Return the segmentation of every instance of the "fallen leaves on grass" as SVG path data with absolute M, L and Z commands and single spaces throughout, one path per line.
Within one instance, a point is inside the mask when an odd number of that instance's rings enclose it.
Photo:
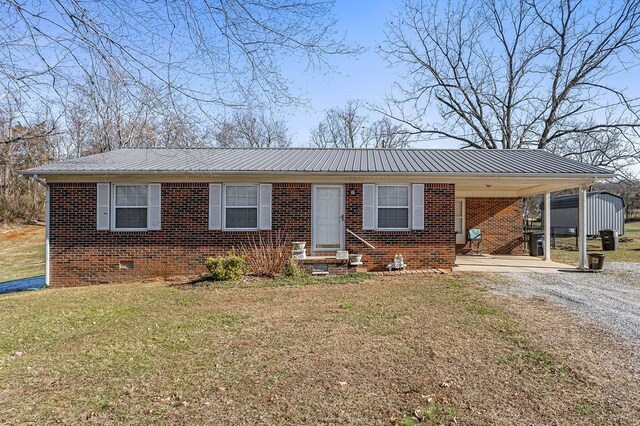
M 541 301 L 497 298 L 469 280 L 454 276 L 404 276 L 365 278 L 327 287 L 323 279 L 302 285 L 256 286 L 247 289 L 210 287 L 192 291 L 162 283 L 98 286 L 5 296 L 0 347 L 0 423 L 74 423 L 183 424 L 187 423 L 334 424 L 554 424 L 632 423 L 637 417 L 638 374 L 631 369 L 629 351 L 604 331 L 580 322 L 568 314 Z M 18 350 L 26 355 L 9 359 Z

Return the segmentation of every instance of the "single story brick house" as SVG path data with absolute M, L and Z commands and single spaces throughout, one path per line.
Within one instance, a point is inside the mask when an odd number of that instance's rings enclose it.
M 42 166 L 21 172 L 47 185 L 47 282 L 56 287 L 123 281 L 133 281 L 158 276 L 171 276 L 203 271 L 206 257 L 225 254 L 260 235 L 284 231 L 291 241 L 306 241 L 310 254 L 327 255 L 341 249 L 363 254 L 365 266 L 371 270 L 384 269 L 396 253 L 402 254 L 409 268 L 452 268 L 457 254 L 466 243 L 466 229 L 479 227 L 483 234 L 483 252 L 497 254 L 523 254 L 522 232 L 523 196 L 536 195 L 579 186 L 582 196 L 595 179 L 612 177 L 611 172 L 539 150 L 316 149 L 308 148 L 263 149 L 201 149 L 123 149 Z

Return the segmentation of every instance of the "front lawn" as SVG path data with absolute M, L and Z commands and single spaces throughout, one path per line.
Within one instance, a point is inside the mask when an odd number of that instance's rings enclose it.
M 31 277 L 44 274 L 45 228 L 42 226 L 24 226 L 17 228 L 8 228 L 0 229 L 0 282 L 8 281 L 23 278 Z
M 393 424 L 573 424 L 634 423 L 640 414 L 637 403 L 639 377 L 630 367 L 630 352 L 601 330 L 578 321 L 565 312 L 538 300 L 496 298 L 466 276 L 406 276 L 364 277 L 331 282 L 311 281 L 299 286 L 291 282 L 276 287 L 232 288 L 151 283 L 48 290 L 0 296 L 3 325 L 0 335 L 0 424 L 46 423 L 209 424 L 316 424 L 320 423 Z

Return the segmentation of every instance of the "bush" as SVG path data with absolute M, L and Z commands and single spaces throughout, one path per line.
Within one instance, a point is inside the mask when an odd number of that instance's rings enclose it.
M 230 256 L 211 258 L 207 259 L 206 266 L 209 271 L 211 279 L 218 281 L 238 280 L 247 272 L 247 266 L 245 260 L 239 256 L 229 255 Z
M 285 266 L 284 275 L 288 277 L 298 277 L 302 275 L 302 271 L 299 268 L 296 260 L 292 257 L 290 257 Z
M 261 235 L 240 248 L 240 255 L 246 260 L 249 271 L 256 276 L 274 277 L 283 274 L 287 263 L 291 256 L 291 244 L 284 234 L 278 233 L 270 233 L 265 237 Z

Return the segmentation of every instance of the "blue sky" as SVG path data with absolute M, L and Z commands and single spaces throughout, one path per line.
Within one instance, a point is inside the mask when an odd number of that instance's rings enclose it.
M 319 123 L 324 115 L 324 111 L 329 108 L 343 106 L 349 99 L 357 99 L 373 103 L 379 102 L 391 89 L 394 83 L 399 77 L 395 70 L 389 69 L 385 61 L 378 52 L 378 48 L 383 42 L 386 22 L 399 8 L 401 2 L 387 1 L 337 0 L 335 7 L 335 14 L 338 20 L 337 32 L 345 34 L 347 42 L 357 44 L 366 49 L 364 53 L 354 57 L 345 57 L 335 58 L 331 64 L 334 70 L 325 73 L 305 71 L 295 63 L 287 64 L 283 67 L 288 78 L 293 81 L 292 89 L 301 89 L 311 101 L 311 108 L 297 111 L 286 119 L 294 139 L 294 145 L 307 145 L 309 141 L 309 131 Z M 456 143 L 446 143 L 442 146 L 457 147 Z

